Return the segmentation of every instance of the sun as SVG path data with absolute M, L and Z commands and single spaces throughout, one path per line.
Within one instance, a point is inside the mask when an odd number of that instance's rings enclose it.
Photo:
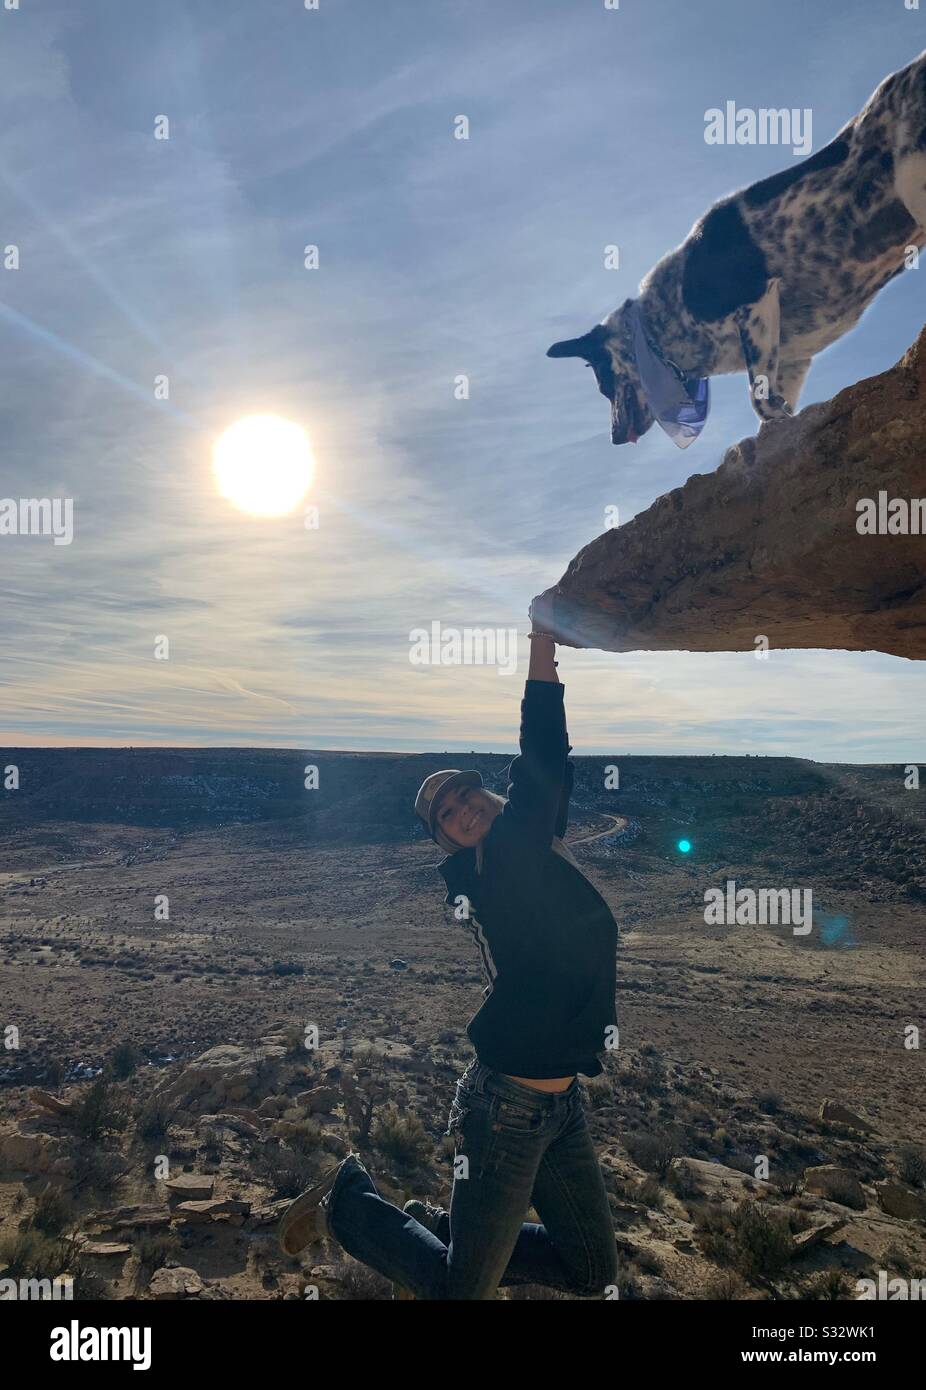
M 314 474 L 314 459 L 310 442 L 304 429 L 293 422 L 270 413 L 243 418 L 224 431 L 213 447 L 213 471 L 219 493 L 239 509 L 255 516 L 270 517 L 285 515 L 293 510 L 306 494 Z

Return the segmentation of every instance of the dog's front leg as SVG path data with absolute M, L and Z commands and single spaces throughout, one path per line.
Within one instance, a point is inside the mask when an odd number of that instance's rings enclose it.
M 761 420 L 782 418 L 792 413 L 788 403 L 778 390 L 778 377 L 780 330 L 779 277 L 769 281 L 766 291 L 759 300 L 736 310 L 734 316 L 738 330 L 749 381 L 751 404 Z
M 778 374 L 778 388 L 792 412 L 796 410 L 798 400 L 806 378 L 812 364 L 812 359 L 807 358 L 802 360 L 783 361 L 779 363 Z

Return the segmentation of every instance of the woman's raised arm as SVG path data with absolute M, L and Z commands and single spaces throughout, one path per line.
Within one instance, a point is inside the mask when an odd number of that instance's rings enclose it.
M 531 656 L 521 707 L 520 752 L 509 767 L 508 799 L 501 820 L 526 842 L 548 849 L 560 818 L 568 750 L 563 699 L 564 689 L 558 677 L 555 661 L 555 641 L 545 633 L 531 634 Z

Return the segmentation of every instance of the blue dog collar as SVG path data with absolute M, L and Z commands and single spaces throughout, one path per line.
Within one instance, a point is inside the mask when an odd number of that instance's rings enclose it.
M 645 331 L 638 301 L 631 301 L 629 308 L 632 318 L 632 342 L 640 382 L 649 407 L 657 422 L 679 448 L 685 448 L 698 437 L 706 421 L 710 403 L 710 378 L 687 377 L 673 364 L 668 362 L 651 347 Z

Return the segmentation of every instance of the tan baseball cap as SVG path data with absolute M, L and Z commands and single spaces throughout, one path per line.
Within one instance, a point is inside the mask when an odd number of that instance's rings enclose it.
M 435 825 L 435 815 L 439 801 L 448 791 L 457 786 L 483 786 L 482 775 L 476 770 L 463 771 L 455 769 L 445 769 L 430 774 L 421 785 L 415 800 L 415 811 L 425 825 L 431 838 L 449 853 L 453 853 L 462 847 L 456 844 Z

